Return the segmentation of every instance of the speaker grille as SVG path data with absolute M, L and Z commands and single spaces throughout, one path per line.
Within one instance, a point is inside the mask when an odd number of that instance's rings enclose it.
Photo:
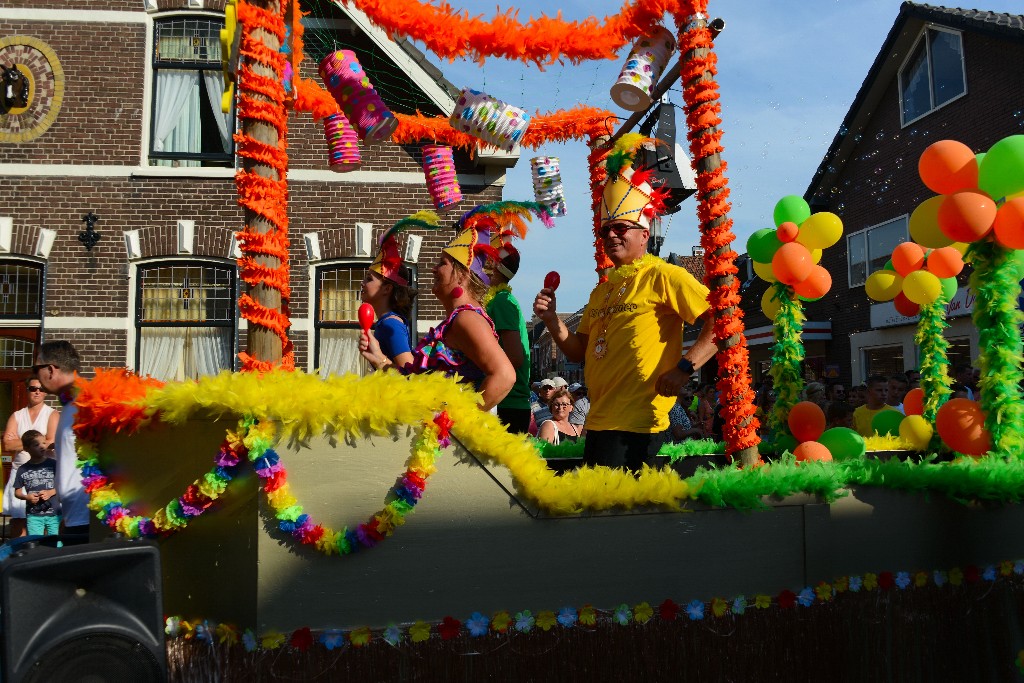
M 166 680 L 162 672 L 162 665 L 143 644 L 133 639 L 113 634 L 93 634 L 70 639 L 45 652 L 44 656 L 25 670 L 25 683 L 52 683 L 56 681 L 71 683 L 160 683 Z

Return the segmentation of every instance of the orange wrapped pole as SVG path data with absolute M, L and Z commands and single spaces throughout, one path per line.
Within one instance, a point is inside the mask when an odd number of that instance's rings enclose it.
M 705 16 L 707 0 L 683 4 L 675 16 L 681 53 L 681 77 L 687 117 L 688 139 L 697 174 L 698 206 L 702 245 L 704 249 L 705 283 L 710 289 L 708 300 L 713 313 L 719 380 L 717 384 L 721 396 L 725 420 L 723 431 L 727 453 L 738 458 L 745 467 L 760 463 L 757 447 L 759 440 L 751 387 L 748 350 L 740 306 L 739 280 L 735 263 L 737 255 L 730 246 L 734 238 L 729 211 L 726 165 L 720 158 L 722 137 L 718 85 L 715 79 L 717 58 L 713 51 L 713 37 Z
M 604 160 L 610 151 L 606 145 L 609 139 L 607 134 L 589 136 L 588 144 L 590 151 L 588 155 L 588 164 L 590 172 L 590 187 L 592 199 L 593 224 L 596 270 L 599 276 L 599 282 L 605 282 L 606 274 L 614 265 L 604 251 L 603 240 L 599 234 L 600 222 L 600 207 L 602 199 L 602 192 L 607 176 Z

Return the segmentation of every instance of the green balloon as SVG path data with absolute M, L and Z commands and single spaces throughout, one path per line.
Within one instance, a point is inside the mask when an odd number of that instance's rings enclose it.
M 780 434 L 773 442 L 773 449 L 776 455 L 782 455 L 785 451 L 793 452 L 798 444 L 797 440 L 791 434 Z
M 871 424 L 872 430 L 877 432 L 881 436 L 899 436 L 899 426 L 905 416 L 897 410 L 884 410 L 873 417 Z
M 887 270 L 895 272 L 895 268 L 891 259 L 887 260 L 883 267 L 883 270 Z
M 835 460 L 862 458 L 866 453 L 866 446 L 864 438 L 854 430 L 843 427 L 827 429 L 818 440 L 823 445 L 827 447 Z
M 788 195 L 779 200 L 774 209 L 773 216 L 776 227 L 785 222 L 791 222 L 795 223 L 799 226 L 812 214 L 809 205 L 802 197 L 795 195 Z
M 1024 135 L 1014 135 L 1002 139 L 990 148 L 983 158 L 979 171 L 979 187 L 997 201 L 1007 196 L 1024 190 Z
M 947 303 L 955 296 L 958 288 L 956 277 L 951 277 L 949 278 L 943 278 L 939 280 L 942 288 L 943 297 Z
M 747 251 L 751 259 L 759 263 L 770 264 L 776 251 L 781 247 L 782 243 L 778 238 L 775 229 L 765 228 L 754 232 L 748 239 L 747 246 Z

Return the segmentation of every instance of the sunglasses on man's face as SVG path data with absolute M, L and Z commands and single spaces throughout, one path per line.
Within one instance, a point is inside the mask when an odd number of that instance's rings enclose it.
M 613 233 L 620 238 L 624 237 L 627 232 L 631 230 L 642 230 L 646 228 L 634 225 L 620 223 L 618 224 L 601 225 L 600 232 L 601 238 L 608 238 L 612 232 Z
M 45 390 L 40 386 L 28 386 L 28 391 L 33 393 L 36 392 L 45 392 Z
M 53 364 L 37 364 L 32 366 L 31 367 L 31 371 L 33 375 L 38 375 L 39 371 L 43 369 L 51 366 Z

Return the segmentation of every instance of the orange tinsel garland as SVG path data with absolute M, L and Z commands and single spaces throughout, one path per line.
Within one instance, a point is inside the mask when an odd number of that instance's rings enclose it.
M 268 48 L 255 33 L 258 29 L 272 34 L 281 42 L 285 37 L 284 10 L 288 3 L 282 2 L 278 12 L 270 12 L 242 0 L 237 8 L 242 31 L 239 51 L 242 61 L 239 71 L 238 119 L 243 122 L 243 131 L 235 136 L 237 154 L 250 162 L 270 168 L 276 173 L 276 179 L 266 177 L 251 170 L 241 170 L 235 176 L 239 204 L 273 226 L 268 232 L 261 232 L 248 224 L 236 235 L 243 254 L 239 261 L 240 278 L 251 288 L 262 286 L 280 291 L 282 310 L 271 309 L 259 303 L 247 293 L 239 298 L 239 313 L 251 326 L 268 329 L 281 339 L 283 356 L 276 364 L 258 359 L 245 352 L 239 354 L 243 371 L 266 371 L 278 366 L 287 369 L 294 369 L 294 348 L 287 334 L 290 323 L 287 312 L 289 294 L 287 187 L 287 113 L 284 106 L 285 96 L 282 80 L 286 56 L 280 52 Z M 277 146 L 258 141 L 246 132 L 246 124 L 253 122 L 264 123 L 276 128 Z M 272 268 L 256 259 L 273 255 L 281 264 Z M 261 70 L 273 70 L 274 77 L 255 72 L 252 66 L 259 63 Z M 293 49 L 301 50 L 301 35 L 293 35 Z
M 162 387 L 163 383 L 155 379 L 141 377 L 125 369 L 108 369 L 97 368 L 93 379 L 87 381 L 80 377 L 76 378 L 77 394 L 75 400 L 77 407 L 74 430 L 78 439 L 94 443 L 113 432 L 119 432 L 123 430 L 134 431 L 148 419 L 147 410 L 141 400 L 150 390 Z
M 599 274 L 599 282 L 603 282 L 608 278 L 602 273 L 615 266 L 604 252 L 603 241 L 599 233 L 600 225 L 600 207 L 602 200 L 603 187 L 607 178 L 607 171 L 601 163 L 607 156 L 610 148 L 598 146 L 598 135 L 591 135 L 588 142 L 591 151 L 588 155 L 588 164 L 590 171 L 590 186 L 592 201 L 593 229 L 594 239 L 596 270 Z
M 481 62 L 488 56 L 535 63 L 541 65 L 567 59 L 575 63 L 595 59 L 614 59 L 618 50 L 638 37 L 647 35 L 666 13 L 690 15 L 696 12 L 694 3 L 683 0 L 630 0 L 623 5 L 618 15 L 601 18 L 589 17 L 581 21 L 566 22 L 560 16 L 531 18 L 524 24 L 519 21 L 517 12 L 508 10 L 488 20 L 470 16 L 467 12 L 456 12 L 445 1 L 434 5 L 420 0 L 347 0 L 391 36 L 410 37 L 423 42 L 436 55 L 450 59 L 471 57 Z
M 719 380 L 717 386 L 728 409 L 724 411 L 723 437 L 730 455 L 757 445 L 759 441 L 756 431 L 759 424 L 754 416 L 753 393 L 750 387 L 749 356 L 740 307 L 739 280 L 733 276 L 726 285 L 714 285 L 717 279 L 738 273 L 735 261 L 737 255 L 729 246 L 735 238 L 729 213 L 726 166 L 723 162 L 716 170 L 698 172 L 698 216 L 701 223 L 701 243 L 704 248 L 705 281 L 711 289 L 707 299 L 713 312 L 716 343 L 733 338 L 739 338 L 735 344 L 719 351 L 717 357 Z M 679 12 L 675 17 L 681 33 L 678 43 L 682 55 L 681 72 L 691 154 L 695 164 L 722 151 L 718 95 L 718 85 L 715 78 L 717 58 L 712 51 L 712 34 L 707 28 L 685 27 L 692 17 Z M 700 48 L 709 50 L 705 56 L 687 58 L 687 53 Z M 703 13 L 707 2 L 703 0 L 690 14 Z

